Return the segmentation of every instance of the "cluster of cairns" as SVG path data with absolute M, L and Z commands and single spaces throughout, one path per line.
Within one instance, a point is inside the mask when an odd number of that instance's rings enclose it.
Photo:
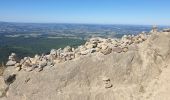
M 110 54 L 112 52 L 120 53 L 123 52 L 127 52 L 130 45 L 134 44 L 138 44 L 146 40 L 148 36 L 145 34 L 141 33 L 141 34 L 135 36 L 133 35 L 125 35 L 120 39 L 109 39 L 97 38 L 93 38 L 86 42 L 84 46 L 83 45 L 81 52 L 82 50 L 82 54 L 86 54 L 90 52 L 100 52 L 104 54 L 105 55 Z
M 119 53 L 126 52 L 128 51 L 128 47 L 133 44 L 138 44 L 146 40 L 147 39 L 147 35 L 143 33 L 140 34 L 135 36 L 133 35 L 125 35 L 120 39 L 108 39 L 98 38 L 92 38 L 88 40 L 85 44 L 86 45 L 82 45 L 77 48 L 76 49 L 69 46 L 68 46 L 63 49 L 59 48 L 61 49 L 55 50 L 57 49 L 52 49 L 49 54 L 45 55 L 46 54 L 39 55 L 35 55 L 33 58 L 29 57 L 24 57 L 23 59 L 19 60 L 18 61 L 17 57 L 15 53 L 13 53 L 9 56 L 9 60 L 6 65 L 7 66 L 15 66 L 15 67 L 17 71 L 24 70 L 30 72 L 28 71 L 33 71 L 34 69 L 39 72 L 40 71 L 42 71 L 45 66 L 49 66 L 51 67 L 55 65 L 57 63 L 59 63 L 74 59 L 80 57 L 78 56 L 88 55 L 92 53 L 99 52 L 105 55 L 109 54 L 112 52 Z
M 16 70 L 18 71 L 22 70 L 29 71 L 33 71 L 34 69 L 38 71 L 42 71 L 45 66 L 49 66 L 51 67 L 55 65 L 57 63 L 59 63 L 74 59 L 80 57 L 78 56 L 93 54 L 91 53 L 99 52 L 105 55 L 109 54 L 113 52 L 118 53 L 126 52 L 129 50 L 129 46 L 134 44 L 138 44 L 141 43 L 147 39 L 149 37 L 143 32 L 140 34 L 135 36 L 133 35 L 125 35 L 120 39 L 115 39 L 107 38 L 109 39 L 99 38 L 92 38 L 88 40 L 85 44 L 86 45 L 82 45 L 77 48 L 76 49 L 69 46 L 68 46 L 63 49 L 59 48 L 61 49 L 55 50 L 57 49 L 52 49 L 49 54 L 45 55 L 43 53 L 40 57 L 40 55 L 35 55 L 33 58 L 29 57 L 25 57 L 19 61 L 15 53 L 13 53 L 9 56 L 8 61 L 6 64 L 6 66 L 15 66 Z M 153 26 L 152 31 L 151 29 L 150 33 L 154 33 L 158 32 L 158 30 L 157 26 Z M 162 30 L 162 32 L 170 32 L 170 28 Z

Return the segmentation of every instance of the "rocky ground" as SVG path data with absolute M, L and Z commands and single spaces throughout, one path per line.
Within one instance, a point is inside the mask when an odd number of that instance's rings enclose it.
M 5 68 L 1 66 L 0 67 L 0 76 L 2 76 Z
M 29 57 L 26 57 L 21 60 L 17 59 L 17 55 L 13 53 L 9 56 L 9 60 L 6 65 L 8 66 L 5 70 L 3 77 L 0 77 L 0 99 L 5 100 L 161 100 L 170 100 L 170 86 L 169 84 L 170 80 L 169 76 L 170 72 L 170 66 L 169 62 L 170 58 L 170 32 L 166 31 L 162 32 L 157 32 L 153 31 L 147 34 L 142 33 L 136 36 L 131 35 L 127 36 L 123 36 L 122 39 L 113 39 L 93 38 L 86 42 L 85 45 L 80 46 L 77 48 L 72 48 L 68 46 L 62 50 L 63 49 L 55 50 L 56 49 L 51 50 L 50 54 L 37 55 L 33 58 Z

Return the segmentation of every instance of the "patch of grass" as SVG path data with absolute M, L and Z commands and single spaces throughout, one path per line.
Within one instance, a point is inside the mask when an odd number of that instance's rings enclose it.
M 2 76 L 5 69 L 5 67 L 4 66 L 0 66 L 0 76 Z
M 31 56 L 31 57 L 35 55 L 35 54 L 39 54 L 46 53 L 50 52 L 51 49 L 57 49 L 66 47 L 68 45 L 72 47 L 76 47 L 80 45 L 85 43 L 85 40 L 79 39 L 66 38 L 62 38 L 50 39 L 46 37 L 38 37 L 34 38 L 34 37 L 27 38 L 21 37 L 17 37 L 13 38 L 9 37 L 0 36 L 0 63 L 2 62 L 6 62 L 8 58 L 8 57 L 12 52 L 16 53 L 19 58 L 22 58 L 26 56 Z

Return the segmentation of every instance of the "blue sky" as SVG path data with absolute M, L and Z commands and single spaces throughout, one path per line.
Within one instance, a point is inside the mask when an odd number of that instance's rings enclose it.
M 82 23 L 103 24 L 149 24 L 170 25 L 170 0 L 0 0 L 0 21 L 17 22 L 25 22 L 46 23 Z

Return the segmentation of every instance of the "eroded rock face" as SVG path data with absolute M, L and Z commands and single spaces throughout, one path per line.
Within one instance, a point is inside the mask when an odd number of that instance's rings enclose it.
M 170 33 L 156 33 L 158 34 L 153 34 L 149 37 L 144 35 L 130 36 L 124 36 L 122 40 L 117 40 L 97 38 L 90 39 L 86 45 L 81 46 L 74 50 L 70 51 L 72 49 L 66 50 L 53 50 L 56 52 L 50 53 L 49 57 L 44 55 L 37 57 L 26 59 L 26 58 L 18 64 L 15 64 L 17 67 L 22 65 L 26 62 L 30 64 L 29 68 L 35 67 L 36 70 L 34 70 L 27 72 L 21 69 L 19 72 L 15 71 L 15 67 L 9 67 L 4 71 L 4 76 L 8 77 L 12 75 L 16 75 L 14 80 L 9 84 L 8 94 L 4 100 L 23 100 L 21 99 L 30 100 L 144 100 L 152 97 L 148 97 L 152 89 L 148 89 L 148 84 L 152 86 L 150 83 L 162 73 L 166 66 L 168 61 L 170 52 Z M 53 67 L 47 68 L 52 65 L 47 63 L 51 61 L 51 55 L 53 55 L 54 62 Z M 41 72 L 35 71 L 42 68 Z M 57 61 L 63 61 L 59 63 Z M 42 67 L 39 66 L 42 65 Z

